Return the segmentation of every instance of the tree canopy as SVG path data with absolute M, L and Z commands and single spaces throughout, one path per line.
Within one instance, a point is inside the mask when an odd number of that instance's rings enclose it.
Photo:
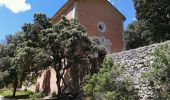
M 69 69 L 71 67 L 75 67 L 74 64 L 79 62 L 83 60 L 87 60 L 88 58 L 88 56 L 92 55 L 94 52 L 95 43 L 87 34 L 85 28 L 81 25 L 75 20 L 68 21 L 64 16 L 61 21 L 60 21 L 51 28 L 46 30 L 43 30 L 42 32 L 43 36 L 42 40 L 44 44 L 45 42 L 44 48 L 48 54 L 51 58 L 51 64 L 49 65 L 53 66 L 56 72 L 57 83 L 58 89 L 58 95 L 59 95 L 67 88 L 67 84 L 66 84 L 64 79 L 63 76 L 65 72 L 65 70 Z M 61 88 L 60 84 L 61 82 L 62 80 L 64 84 L 64 88 Z M 74 80 L 73 76 L 72 79 Z M 75 90 L 74 92 L 76 92 Z
M 1 48 L 0 57 L 1 55 L 0 60 L 1 66 L 3 70 L 2 71 L 6 77 L 5 73 L 7 70 L 8 72 L 10 68 L 14 72 L 7 75 L 15 77 L 13 79 L 9 79 L 11 80 L 15 79 L 14 84 L 14 95 L 19 81 L 23 82 L 30 74 L 32 75 L 36 75 L 37 73 L 43 69 L 47 69 L 50 65 L 53 67 L 56 73 L 56 77 L 57 81 L 56 82 L 58 89 L 58 96 L 60 97 L 64 92 L 67 87 L 67 85 L 63 76 L 67 69 L 73 68 L 73 69 L 77 67 L 76 63 L 78 63 L 82 61 L 87 61 L 92 58 L 95 57 L 92 55 L 97 53 L 100 57 L 100 55 L 105 55 L 105 50 L 100 47 L 96 42 L 96 38 L 88 36 L 86 31 L 84 27 L 75 20 L 68 21 L 65 17 L 64 18 L 63 16 L 59 22 L 53 25 L 50 23 L 49 18 L 44 14 L 38 13 L 34 15 L 34 19 L 33 23 L 27 23 L 23 25 L 22 30 L 22 31 L 17 33 L 13 35 L 8 36 L 6 45 L 2 50 Z M 79 82 L 74 80 L 74 77 L 72 77 L 72 81 Z M 70 92 L 77 93 L 76 90 Z M 63 82 L 64 86 L 60 84 Z
M 170 2 L 169 0 L 133 0 L 136 11 L 136 15 L 137 21 L 129 25 L 129 26 L 125 32 L 125 35 L 127 35 L 126 39 L 126 43 L 127 49 L 131 49 L 134 48 L 151 44 L 156 43 L 162 42 L 168 40 L 170 40 Z M 133 26 L 133 28 L 130 27 Z M 133 44 L 134 42 L 134 46 Z

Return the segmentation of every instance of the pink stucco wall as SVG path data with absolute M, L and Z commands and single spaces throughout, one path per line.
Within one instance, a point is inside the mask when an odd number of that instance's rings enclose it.
M 68 20 L 69 18 L 69 20 L 73 18 L 74 10 L 74 5 L 73 5 L 62 15 L 65 15 Z
M 103 36 L 111 41 L 112 45 L 111 53 L 112 52 L 118 52 L 122 51 L 124 46 L 123 39 L 123 19 L 121 15 L 114 9 L 108 4 L 106 0 L 79 0 L 78 3 L 78 19 L 81 24 L 85 26 L 89 34 L 93 36 Z M 97 23 L 101 21 L 104 22 L 106 25 L 107 31 L 103 33 L 99 31 L 97 27 Z
M 41 91 L 45 93 L 45 94 L 49 94 L 55 92 L 57 93 L 56 79 L 55 75 L 56 76 L 55 70 L 52 68 L 50 67 L 46 70 L 41 70 L 43 71 L 39 72 L 40 74 L 37 79 L 37 81 L 35 85 L 33 85 L 27 89 L 34 91 Z M 21 88 L 26 88 L 24 86 Z

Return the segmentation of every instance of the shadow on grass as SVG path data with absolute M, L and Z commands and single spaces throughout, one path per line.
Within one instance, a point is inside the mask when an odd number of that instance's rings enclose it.
M 5 99 L 29 99 L 30 97 L 28 94 L 26 95 L 18 95 L 14 97 L 10 96 L 4 96 Z
M 48 99 L 43 99 L 46 100 L 84 100 L 81 96 L 83 95 L 74 95 L 69 93 L 65 93 L 67 94 L 64 94 L 60 97 L 57 96 L 57 95 Z

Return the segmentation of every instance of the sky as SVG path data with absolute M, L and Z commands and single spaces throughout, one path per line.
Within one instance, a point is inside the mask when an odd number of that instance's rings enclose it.
M 15 34 L 15 32 L 17 32 L 21 30 L 21 28 L 24 23 L 29 23 L 33 21 L 33 15 L 38 12 L 45 13 L 48 17 L 52 17 L 67 1 L 68 0 L 0 0 L 0 42 L 2 42 L 4 41 L 6 36 L 10 34 Z M 110 2 L 126 17 L 126 21 L 124 23 L 124 29 L 126 29 L 129 23 L 133 22 L 135 19 L 135 12 L 132 0 L 107 0 Z

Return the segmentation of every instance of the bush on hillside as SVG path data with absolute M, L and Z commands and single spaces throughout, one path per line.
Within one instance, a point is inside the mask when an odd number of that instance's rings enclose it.
M 136 21 L 130 24 L 129 25 L 125 32 L 124 31 L 125 41 L 125 49 L 127 50 L 136 48 L 148 45 L 155 43 L 156 43 L 154 40 L 152 34 L 153 36 L 152 32 L 145 26 L 146 21 L 145 23 L 143 20 L 139 20 L 141 21 Z
M 147 77 L 150 81 L 150 83 L 153 83 L 149 85 L 156 87 L 156 90 L 158 91 L 154 91 L 158 94 L 159 94 L 159 99 L 164 100 L 169 100 L 170 98 L 170 44 L 166 43 L 167 44 L 162 45 L 156 49 L 154 53 L 155 59 L 152 65 L 152 69 L 150 73 L 148 73 Z
M 103 62 L 102 67 L 98 73 L 87 77 L 86 83 L 83 88 L 84 92 L 88 98 L 89 97 L 96 99 L 103 100 L 136 100 L 138 99 L 136 94 L 134 90 L 134 88 L 131 82 L 129 81 L 130 79 L 123 77 L 123 67 L 117 66 L 113 61 L 111 58 L 107 58 L 104 60 L 104 64 Z

